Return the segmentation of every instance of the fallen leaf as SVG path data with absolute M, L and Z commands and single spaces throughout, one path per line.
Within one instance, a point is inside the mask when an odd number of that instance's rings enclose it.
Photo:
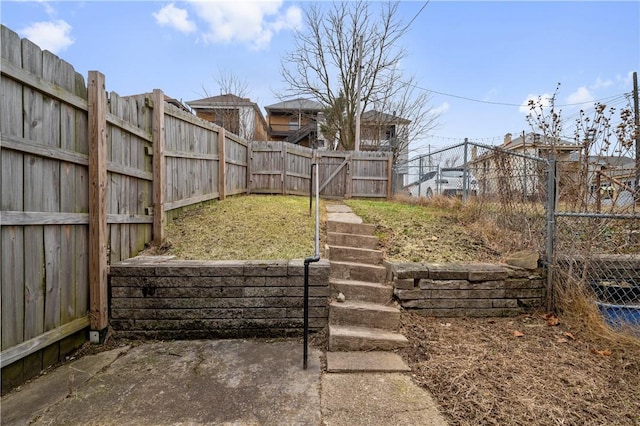
M 557 341 L 557 343 L 568 343 L 569 341 L 568 339 L 562 338 L 558 338 Z
M 551 315 L 553 316 L 550 316 L 546 319 L 548 327 L 549 326 L 556 326 L 559 324 L 559 320 L 555 315 Z
M 565 332 L 564 335 L 565 336 L 572 340 L 575 340 L 575 336 L 571 333 L 569 332 Z
M 513 336 L 516 337 L 523 337 L 524 335 L 523 333 L 517 330 L 514 330 L 513 332 Z
M 438 239 L 438 237 L 436 236 L 432 236 L 431 239 L 433 241 L 437 241 Z
M 598 355 L 605 356 L 611 356 L 612 354 L 612 353 L 610 349 L 598 350 L 592 349 L 591 352 Z

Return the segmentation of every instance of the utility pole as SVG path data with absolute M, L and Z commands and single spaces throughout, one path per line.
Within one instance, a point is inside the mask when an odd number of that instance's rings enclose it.
M 634 110 L 635 138 L 635 154 L 636 166 L 635 191 L 635 199 L 636 203 L 640 201 L 640 119 L 639 102 L 638 83 L 638 79 L 637 72 L 633 72 L 633 88 Z
M 364 36 L 360 35 L 357 48 L 358 48 L 357 75 L 356 115 L 355 120 L 355 141 L 354 150 L 359 152 L 360 148 L 360 133 L 361 111 L 361 83 L 362 65 L 363 37 Z

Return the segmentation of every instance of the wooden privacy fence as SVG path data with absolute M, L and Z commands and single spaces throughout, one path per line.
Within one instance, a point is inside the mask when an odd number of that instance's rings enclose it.
M 385 152 L 319 151 L 315 152 L 317 162 L 319 166 L 320 195 L 329 198 L 349 198 L 353 197 L 388 198 L 392 196 L 391 176 L 392 170 L 392 154 Z M 249 183 L 248 192 L 255 193 L 298 195 L 309 195 L 310 171 L 314 156 L 314 150 L 284 142 L 251 142 L 249 150 Z
M 89 326 L 97 339 L 108 325 L 107 265 L 135 256 L 148 242 L 162 243 L 167 216 L 188 205 L 242 193 L 308 194 L 313 150 L 281 142 L 251 143 L 165 102 L 162 91 L 127 97 L 105 91 L 105 76 L 96 71 L 89 72 L 87 82 L 72 66 L 1 25 L 0 132 L 1 195 L 0 238 L 1 269 L 0 276 L 0 367 L 5 367 Z M 329 197 L 390 197 L 391 161 L 387 153 L 321 152 L 319 156 L 322 194 Z
M 133 256 L 152 240 L 163 241 L 165 214 L 191 204 L 246 192 L 248 142 L 165 102 L 163 92 L 157 89 L 151 94 L 127 97 L 105 92 L 105 77 L 98 72 L 90 72 L 87 83 L 69 64 L 2 26 L 0 98 L 1 188 L 1 287 L 0 298 L 1 342 L 0 365 L 4 367 L 86 327 L 103 332 L 107 325 L 107 265 Z

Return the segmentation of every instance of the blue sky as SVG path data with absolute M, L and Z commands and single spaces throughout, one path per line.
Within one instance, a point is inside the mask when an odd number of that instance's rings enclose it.
M 410 55 L 400 64 L 406 74 L 415 76 L 420 87 L 432 91 L 432 107 L 441 112 L 439 124 L 430 137 L 411 146 L 414 153 L 425 152 L 427 146 L 445 146 L 459 142 L 465 137 L 484 143 L 499 144 L 506 132 L 516 134 L 530 130 L 523 105 L 528 98 L 552 94 L 560 81 L 561 85 L 557 101 L 569 126 L 579 109 L 589 107 L 597 100 L 620 107 L 626 103 L 622 95 L 632 91 L 631 73 L 640 69 L 640 1 L 592 2 L 441 1 L 433 0 L 419 13 L 425 2 L 406 1 L 400 4 L 400 12 L 407 23 L 415 17 L 409 32 L 401 42 Z M 293 46 L 293 31 L 303 25 L 300 12 L 309 2 L 283 2 L 109 1 L 4 1 L 0 3 L 1 23 L 60 56 L 86 77 L 88 70 L 98 70 L 106 75 L 107 90 L 126 95 L 161 89 L 169 96 L 188 101 L 219 93 L 215 77 L 221 73 L 232 73 L 247 84 L 249 96 L 262 107 L 279 101 L 275 94 L 285 88 L 279 73 L 281 56 Z

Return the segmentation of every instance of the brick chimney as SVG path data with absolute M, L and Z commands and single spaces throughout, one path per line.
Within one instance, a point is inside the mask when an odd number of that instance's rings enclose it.
M 506 133 L 504 137 L 504 146 L 506 146 L 510 144 L 512 140 L 512 134 L 510 133 Z

